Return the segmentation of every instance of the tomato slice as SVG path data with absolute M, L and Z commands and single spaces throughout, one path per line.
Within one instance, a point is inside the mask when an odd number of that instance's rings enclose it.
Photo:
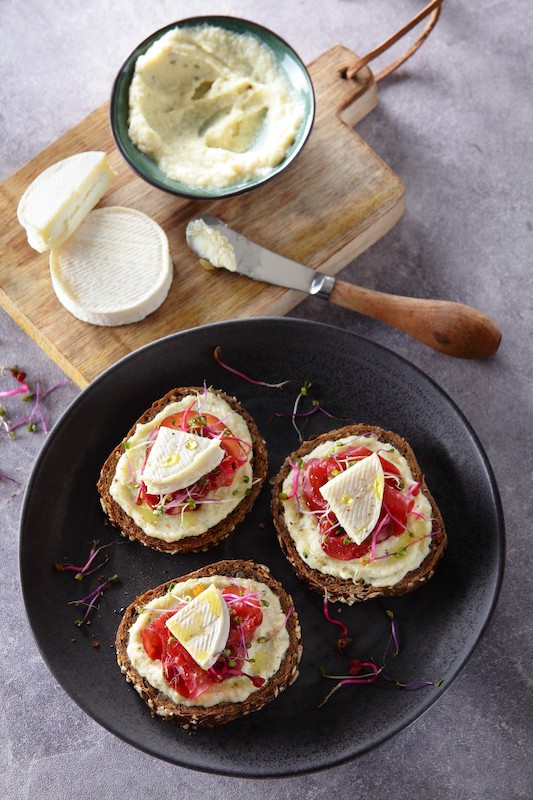
M 161 659 L 164 648 L 165 639 L 169 639 L 170 633 L 165 623 L 178 610 L 179 605 L 170 610 L 159 614 L 155 620 L 149 625 L 141 629 L 141 637 L 144 649 L 152 660 Z
M 319 490 L 328 480 L 327 464 L 327 460 L 323 459 L 310 459 L 307 463 L 303 475 L 303 491 L 307 504 L 311 510 L 320 511 L 327 509 L 327 502 L 322 496 Z
M 399 535 L 405 531 L 405 526 L 408 514 L 412 509 L 414 505 L 414 497 L 401 492 L 401 491 L 385 482 L 383 501 L 383 506 L 390 514 L 392 519 L 390 524 L 394 535 Z
M 233 619 L 235 627 L 239 629 L 239 633 L 243 638 L 245 644 L 250 642 L 254 632 L 262 622 L 263 615 L 259 599 L 241 587 L 235 587 L 231 586 L 224 589 L 221 593 L 226 596 L 238 594 L 241 599 L 232 598 L 228 604 L 230 609 L 230 620 Z
M 348 542 L 346 535 L 342 529 L 341 530 L 325 535 L 322 541 L 322 548 L 326 554 L 332 558 L 339 560 L 348 561 L 363 557 L 367 553 L 370 548 L 371 544 L 365 540 L 360 546 L 353 542 Z
M 213 675 L 199 666 L 180 643 L 175 640 L 168 644 L 163 654 L 162 660 L 164 675 L 169 683 L 181 696 L 194 700 L 211 686 L 217 682 L 217 678 Z
M 205 413 L 198 414 L 192 411 L 186 410 L 170 416 L 161 422 L 161 426 L 192 432 L 198 435 L 215 437 L 221 435 L 220 442 L 221 446 L 225 449 L 228 455 L 241 463 L 245 462 L 247 457 L 245 449 L 240 441 L 235 437 L 231 433 L 225 424 L 218 418 L 213 415 Z M 186 422 L 183 422 L 186 414 Z
M 146 627 L 141 629 L 141 637 L 144 648 L 148 656 L 153 660 L 160 659 L 162 654 L 163 647 L 162 638 L 162 633 L 151 627 Z

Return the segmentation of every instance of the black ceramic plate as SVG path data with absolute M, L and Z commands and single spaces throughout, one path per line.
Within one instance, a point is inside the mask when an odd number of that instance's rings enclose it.
M 475 433 L 456 406 L 436 384 L 411 364 L 384 348 L 337 328 L 293 319 L 279 318 L 227 322 L 176 334 L 136 351 L 99 377 L 77 399 L 51 433 L 32 474 L 24 504 L 21 533 L 21 578 L 28 616 L 41 653 L 54 676 L 73 699 L 100 724 L 135 747 L 176 764 L 208 772 L 249 777 L 293 775 L 339 764 L 372 748 L 412 723 L 441 696 L 466 662 L 491 616 L 498 594 L 503 570 L 504 534 L 500 502 L 492 471 Z M 126 541 L 104 521 L 95 487 L 102 461 L 149 404 L 173 387 L 204 383 L 236 395 L 256 420 L 269 448 L 271 476 L 298 441 L 289 413 L 303 381 L 312 382 L 310 393 L 328 412 L 352 421 L 367 421 L 399 432 L 411 443 L 446 522 L 450 545 L 433 580 L 413 594 L 388 601 L 373 600 L 349 609 L 336 606 L 331 611 L 347 624 L 353 641 L 342 657 L 334 648 L 339 630 L 324 619 L 320 595 L 308 592 L 282 556 L 269 515 L 269 488 L 266 484 L 251 515 L 223 544 L 203 554 L 165 555 Z M 249 558 L 265 563 L 292 594 L 302 625 L 304 649 L 299 680 L 264 710 L 217 729 L 189 733 L 154 718 L 122 676 L 115 660 L 113 645 L 121 609 L 144 590 L 221 558 Z M 387 657 L 387 672 L 402 682 L 443 680 L 442 685 L 406 691 L 384 681 L 366 686 L 345 686 L 324 705 L 320 705 L 333 683 L 321 675 L 320 666 L 335 674 L 345 671 L 348 658 L 381 658 L 389 636 L 388 608 L 393 611 L 401 642 L 399 655 Z M 74 626 L 79 610 L 68 603 L 94 588 L 96 576 L 78 584 L 71 573 L 54 570 L 53 563 L 64 559 L 83 564 L 93 539 L 113 543 L 103 574 L 117 574 L 121 582 L 103 597 L 89 627 Z M 212 356 L 218 344 L 227 363 L 261 381 L 292 380 L 281 390 L 254 385 L 220 367 Z M 345 424 L 317 412 L 306 419 L 305 437 Z

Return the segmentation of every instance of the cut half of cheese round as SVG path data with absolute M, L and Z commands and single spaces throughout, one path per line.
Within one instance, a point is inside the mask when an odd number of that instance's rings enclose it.
M 91 211 L 73 235 L 59 248 L 50 252 L 50 269 L 53 288 L 59 300 L 66 309 L 80 320 L 100 326 L 114 326 L 137 322 L 156 310 L 166 298 L 172 281 L 173 269 L 166 234 L 153 219 L 135 209 L 114 206 L 99 208 Z
M 105 193 L 116 176 L 104 152 L 89 151 L 76 154 L 60 161 L 45 169 L 26 189 L 19 202 L 17 214 L 20 223 L 26 230 L 28 242 L 39 253 L 61 246 L 76 229 Z

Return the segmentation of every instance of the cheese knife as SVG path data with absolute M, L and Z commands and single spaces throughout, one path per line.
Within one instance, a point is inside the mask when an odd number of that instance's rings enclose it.
M 476 309 L 463 304 L 451 301 L 397 296 L 361 287 L 310 268 L 265 248 L 243 236 L 216 217 L 205 214 L 196 217 L 188 223 L 186 231 L 187 244 L 199 257 L 204 266 L 222 267 L 257 280 L 316 296 L 389 324 L 438 351 L 451 356 L 471 359 L 492 356 L 497 350 L 501 340 L 501 331 L 491 319 Z

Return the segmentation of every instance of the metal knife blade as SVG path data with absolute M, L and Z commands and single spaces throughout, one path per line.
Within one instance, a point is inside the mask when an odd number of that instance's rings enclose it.
M 327 299 L 331 292 L 335 283 L 335 278 L 314 270 L 263 247 L 241 235 L 217 218 L 211 215 L 203 214 L 191 220 L 187 226 L 186 235 L 187 244 L 199 257 L 208 261 L 216 267 L 224 267 L 256 280 L 296 290 Z M 216 263 L 216 254 L 211 246 L 206 246 L 206 239 L 195 232 L 202 228 L 198 221 L 217 234 L 222 236 L 231 248 L 235 257 L 235 265 L 228 266 L 227 259 L 223 259 L 227 263 Z

